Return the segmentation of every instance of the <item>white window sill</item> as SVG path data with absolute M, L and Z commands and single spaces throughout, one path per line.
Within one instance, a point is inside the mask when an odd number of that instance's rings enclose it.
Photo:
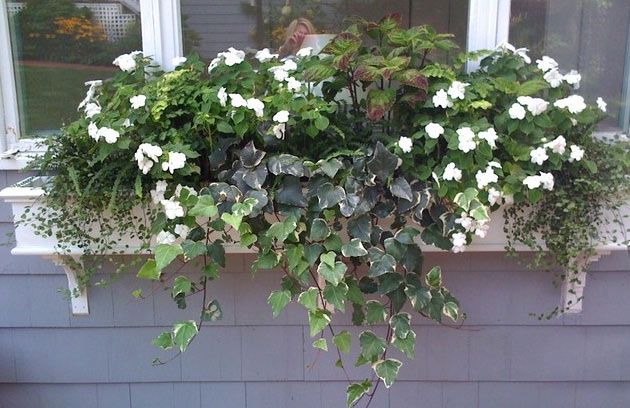
M 46 147 L 43 143 L 43 139 L 22 139 L 17 142 L 12 144 L 8 150 L 0 154 L 0 170 L 22 170 L 36 157 L 42 154 L 46 151 Z

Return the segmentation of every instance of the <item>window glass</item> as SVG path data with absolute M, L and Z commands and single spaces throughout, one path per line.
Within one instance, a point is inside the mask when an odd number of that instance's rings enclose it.
M 466 42 L 468 2 L 463 0 L 319 0 L 249 0 L 245 1 L 213 0 L 181 0 L 182 21 L 184 49 L 185 53 L 197 52 L 205 59 L 212 59 L 220 52 L 232 47 L 242 49 L 267 47 L 277 51 L 289 53 L 292 46 L 286 42 L 288 34 L 303 31 L 307 34 L 335 34 L 347 25 L 343 22 L 347 17 L 356 16 L 375 21 L 388 14 L 395 13 L 401 14 L 403 25 L 408 27 L 431 23 L 439 32 L 450 32 L 456 35 L 456 42 L 464 51 Z
M 87 88 L 83 85 L 86 81 L 111 77 L 117 68 L 112 65 L 113 59 L 120 54 L 141 49 L 141 38 L 139 8 L 139 0 L 116 1 L 102 0 L 85 0 L 78 2 L 67 0 L 30 0 L 23 2 L 5 2 L 8 14 L 18 98 L 22 135 L 43 135 L 53 133 L 64 124 L 78 117 L 77 107 L 84 97 Z
M 512 0 L 511 7 L 510 34 L 510 42 L 516 46 L 530 48 L 533 59 L 546 55 L 550 56 L 558 62 L 562 71 L 578 70 L 582 77 L 580 88 L 576 91 L 593 103 L 597 97 L 602 97 L 608 104 L 608 112 L 610 117 L 603 125 L 608 128 L 617 127 L 627 130 L 627 116 L 623 115 L 628 108 L 628 101 L 623 94 L 624 83 L 628 80 L 628 66 L 629 56 L 627 55 L 630 17 L 630 1 L 626 0 Z

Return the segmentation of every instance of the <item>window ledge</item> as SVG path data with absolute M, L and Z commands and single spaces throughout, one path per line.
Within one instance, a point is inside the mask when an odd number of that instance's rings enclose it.
M 12 144 L 8 150 L 0 154 L 0 170 L 22 170 L 36 157 L 41 155 L 46 152 L 46 147 L 44 143 L 44 139 L 22 139 L 17 142 Z

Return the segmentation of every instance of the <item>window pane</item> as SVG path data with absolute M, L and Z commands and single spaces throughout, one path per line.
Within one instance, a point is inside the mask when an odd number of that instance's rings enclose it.
M 285 41 L 292 22 L 299 18 L 308 19 L 316 31 L 312 34 L 337 33 L 345 26 L 344 19 L 351 16 L 358 16 L 371 20 L 378 20 L 385 15 L 393 13 L 401 14 L 404 26 L 414 26 L 424 24 L 431 24 L 440 32 L 450 32 L 456 35 L 456 41 L 464 50 L 466 41 L 468 2 L 463 0 L 335 0 L 323 1 L 301 0 L 181 0 L 182 23 L 185 53 L 197 52 L 205 59 L 214 58 L 217 53 L 232 47 L 241 49 L 270 47 L 275 50 L 280 49 Z
M 139 0 L 117 1 L 100 0 L 96 1 L 86 0 L 78 2 L 67 0 L 30 0 L 25 2 L 7 2 L 19 106 L 22 134 L 27 135 L 43 135 L 53 133 L 64 124 L 78 117 L 77 107 L 86 94 L 85 82 L 94 79 L 104 79 L 112 76 L 117 70 L 112 64 L 113 59 L 120 54 L 141 49 Z
M 629 102 L 622 95 L 623 86 L 628 74 L 628 58 L 626 54 L 630 19 L 630 1 L 626 0 L 512 0 L 510 28 L 510 42 L 516 46 L 530 48 L 532 57 L 538 58 L 544 54 L 552 57 L 557 60 L 562 71 L 577 69 L 582 75 L 581 85 L 578 92 L 593 102 L 600 96 L 608 103 L 608 111 L 610 118 L 604 123 L 605 127 L 619 127 L 626 129 L 627 123 L 618 123 L 623 111 Z

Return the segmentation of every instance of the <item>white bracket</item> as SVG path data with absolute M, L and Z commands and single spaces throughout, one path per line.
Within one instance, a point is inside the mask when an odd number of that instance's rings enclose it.
M 563 282 L 561 288 L 561 308 L 565 314 L 578 314 L 582 312 L 583 302 L 583 294 L 586 284 L 587 271 L 590 264 L 599 260 L 602 256 L 610 254 L 610 251 L 597 251 L 595 255 L 579 257 L 575 261 L 577 268 L 577 273 L 573 276 L 567 276 Z
M 88 315 L 89 313 L 88 295 L 87 288 L 83 287 L 79 284 L 78 275 L 83 269 L 79 255 L 60 255 L 56 254 L 45 257 L 50 259 L 54 264 L 62 267 L 65 271 L 68 282 L 68 287 L 70 295 L 72 314 L 75 315 Z

